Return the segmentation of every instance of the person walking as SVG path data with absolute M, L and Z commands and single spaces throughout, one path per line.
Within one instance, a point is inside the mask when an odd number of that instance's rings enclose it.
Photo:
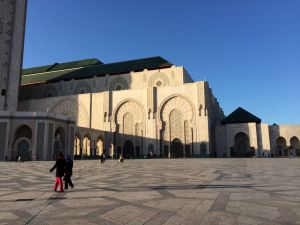
M 100 156 L 101 165 L 103 162 L 103 152 Z
M 65 166 L 65 172 L 64 176 L 65 186 L 65 190 L 69 190 L 68 189 L 69 184 L 72 189 L 74 188 L 74 183 L 73 185 L 71 178 L 73 170 L 73 160 L 72 160 L 70 155 L 68 155 L 66 159 Z
M 124 161 L 123 156 L 121 152 L 119 159 L 119 162 L 122 163 L 123 163 L 123 159 Z
M 105 163 L 106 157 L 104 152 L 102 156 L 103 163 Z
M 57 191 L 58 184 L 60 187 L 60 192 L 64 192 L 63 188 L 63 184 L 62 177 L 64 176 L 65 168 L 65 161 L 64 156 L 62 152 L 60 152 L 57 157 L 54 165 L 50 170 L 51 173 L 55 168 L 56 170 L 56 181 L 53 190 L 56 191 Z

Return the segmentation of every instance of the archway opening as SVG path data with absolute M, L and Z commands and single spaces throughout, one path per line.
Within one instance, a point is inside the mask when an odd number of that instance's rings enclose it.
M 182 158 L 183 156 L 183 145 L 181 141 L 179 140 L 181 139 L 176 138 L 172 141 L 171 146 L 171 158 Z
M 76 159 L 80 158 L 81 154 L 81 148 L 80 150 L 81 141 L 80 136 L 77 134 L 76 133 L 74 140 L 74 158 Z
M 22 160 L 31 160 L 32 151 L 31 147 L 32 131 L 30 127 L 24 124 L 25 125 L 21 125 L 16 131 L 14 141 L 14 146 L 12 154 L 12 159 L 17 159 L 18 156 L 21 156 Z
M 91 155 L 91 143 L 90 139 L 91 140 L 89 136 L 85 136 L 83 140 L 83 144 L 82 155 L 84 158 L 89 158 Z
M 288 156 L 288 152 L 286 143 L 286 139 L 283 137 L 278 137 L 276 140 L 276 148 L 277 156 Z
M 236 157 L 247 157 L 251 156 L 250 146 L 249 139 L 248 135 L 242 132 L 240 132 L 236 134 L 234 138 L 234 145 L 233 152 L 231 152 L 231 156 Z
M 17 155 L 21 157 L 22 160 L 26 161 L 31 160 L 31 155 L 30 144 L 28 140 L 27 139 L 23 139 L 19 141 L 17 145 Z
M 105 154 L 104 149 L 104 143 L 102 139 L 102 138 L 99 137 L 97 140 L 96 156 L 101 156 L 104 152 Z
M 150 144 L 148 147 L 148 158 L 152 158 L 154 155 L 154 148 L 153 144 Z
M 129 140 L 127 140 L 124 145 L 123 150 L 123 157 L 126 158 L 133 158 L 134 156 L 134 148 L 133 143 Z
M 291 153 L 295 156 L 300 156 L 300 143 L 299 139 L 295 136 L 291 138 L 290 141 L 291 151 L 292 151 Z

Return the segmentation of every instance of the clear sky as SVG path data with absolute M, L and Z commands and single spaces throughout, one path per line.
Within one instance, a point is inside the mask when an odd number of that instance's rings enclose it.
M 60 62 L 77 60 L 95 57 L 106 63 L 155 56 L 161 56 L 178 66 L 184 66 L 195 81 L 202 80 L 207 80 L 225 113 L 227 115 L 240 106 L 251 112 L 267 123 L 287 124 L 300 123 L 300 0 L 294 0 L 144 0 L 28 0 L 24 63 L 25 68 Z

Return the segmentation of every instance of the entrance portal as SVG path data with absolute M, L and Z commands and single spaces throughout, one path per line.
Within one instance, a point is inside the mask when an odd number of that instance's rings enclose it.
M 21 158 L 21 159 L 26 161 L 31 160 L 30 147 L 30 143 L 26 140 L 24 139 L 20 141 L 17 146 L 17 150 L 18 154 Z
M 232 152 L 232 156 L 235 157 L 246 157 L 251 155 L 250 150 L 249 138 L 245 133 L 241 132 L 237 134 L 236 134 L 234 138 L 234 151 Z
M 123 150 L 123 157 L 126 158 L 133 158 L 134 156 L 134 147 L 131 141 L 129 140 L 127 140 L 124 145 Z
M 171 144 L 171 158 L 182 158 L 183 156 L 183 145 L 180 140 L 176 138 L 176 139 L 173 140 Z

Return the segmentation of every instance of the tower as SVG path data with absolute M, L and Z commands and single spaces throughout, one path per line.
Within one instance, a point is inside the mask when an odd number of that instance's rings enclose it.
M 25 28 L 26 10 L 27 0 L 1 0 L 0 3 L 0 111 L 16 111 L 18 106 L 18 100 L 22 63 L 23 54 L 24 36 Z

